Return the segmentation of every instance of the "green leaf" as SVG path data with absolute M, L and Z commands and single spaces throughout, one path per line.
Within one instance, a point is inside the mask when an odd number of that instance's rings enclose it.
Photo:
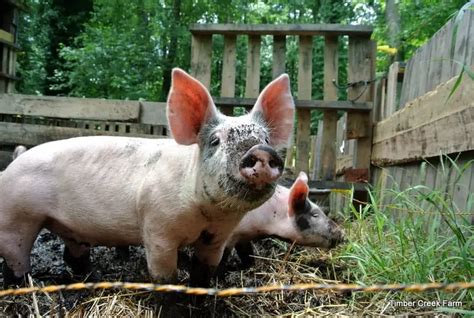
M 445 103 L 449 102 L 448 101 L 454 93 L 458 88 L 462 80 L 462 77 L 464 73 L 464 68 L 463 68 L 460 73 L 454 85 L 449 94 L 447 99 L 446 99 Z

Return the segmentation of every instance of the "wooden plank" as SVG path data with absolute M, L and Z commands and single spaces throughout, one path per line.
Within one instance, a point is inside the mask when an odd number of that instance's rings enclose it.
M 223 66 L 222 72 L 221 91 L 221 97 L 234 97 L 235 95 L 236 64 L 236 35 L 225 35 L 224 38 L 224 43 Z M 226 115 L 233 115 L 233 108 L 226 107 L 220 110 Z
M 427 91 L 430 91 L 436 87 L 440 83 L 441 75 L 442 57 L 441 50 L 444 45 L 449 45 L 448 43 L 444 43 L 442 31 L 440 28 L 435 34 L 429 42 L 431 50 L 430 60 L 429 67 L 429 80 L 426 87 Z M 407 102 L 414 99 L 419 96 L 415 96 L 407 101 Z
M 465 12 L 464 16 L 459 25 L 457 33 L 453 59 L 459 63 L 452 63 L 452 72 L 453 76 L 457 75 L 461 72 L 462 66 L 460 63 L 466 63 L 467 61 L 466 59 L 468 55 L 468 51 L 467 51 L 469 40 L 469 31 L 470 19 L 471 15 L 467 12 Z
M 352 82 L 372 80 L 375 76 L 375 67 L 376 43 L 367 38 L 357 38 L 351 37 L 349 40 L 349 56 L 348 81 Z M 358 138 L 354 162 L 355 168 L 370 168 L 370 157 L 372 142 L 372 127 L 371 116 L 360 112 L 349 111 L 346 125 L 347 133 L 347 139 L 351 139 Z M 349 90 L 348 95 L 349 100 L 357 98 L 361 101 L 372 101 L 373 97 L 373 90 L 374 86 L 372 82 L 366 87 L 356 87 Z
M 348 82 L 370 81 L 374 76 L 373 69 L 372 44 L 368 38 L 349 37 L 349 54 L 348 77 Z M 370 117 L 351 110 L 348 114 L 346 127 L 347 139 L 355 139 L 365 137 L 369 135 L 371 129 L 369 121 Z M 348 92 L 348 99 L 353 100 L 357 98 L 357 101 L 370 101 L 373 95 L 372 92 L 372 85 L 369 84 L 368 86 L 362 85 L 350 88 Z
M 377 165 L 389 165 L 406 162 L 414 161 L 429 157 L 437 156 L 441 153 L 446 154 L 466 151 L 474 149 L 474 108 L 472 105 L 462 110 L 454 112 L 444 117 L 425 124 L 415 128 L 406 130 L 396 134 L 392 138 L 384 140 L 373 145 L 372 158 L 372 162 Z
M 8 74 L 14 78 L 16 78 L 16 67 L 17 55 L 15 51 L 11 50 L 10 53 L 10 59 L 8 67 L 9 67 L 9 71 Z M 6 91 L 8 93 L 14 93 L 15 91 L 15 80 L 9 80 L 8 83 Z
M 236 34 L 259 35 L 294 35 L 301 36 L 328 35 L 332 36 L 341 35 L 357 35 L 369 37 L 373 33 L 373 28 L 369 26 L 359 25 L 325 24 L 260 24 L 256 25 L 246 24 L 192 24 L 189 31 L 193 34 Z
M 474 9 L 473 11 L 471 6 L 471 10 L 467 10 L 470 11 L 464 14 L 469 15 L 470 24 L 469 25 L 469 30 L 468 34 L 469 34 L 468 38 L 469 38 L 467 45 L 466 56 L 466 64 L 471 66 L 471 68 L 474 67 L 474 15 Z
M 144 134 L 136 134 L 121 132 L 109 131 L 90 129 L 82 129 L 66 127 L 61 127 L 38 125 L 12 123 L 0 122 L 0 144 L 21 144 L 27 146 L 33 146 L 50 141 L 82 136 L 97 136 L 101 135 L 120 136 L 148 138 L 161 138 L 160 136 Z
M 200 81 L 205 87 L 210 88 L 211 74 L 212 43 L 212 35 L 193 35 L 192 38 L 191 49 L 192 47 L 191 62 L 191 75 Z
M 0 39 L 6 42 L 13 43 L 14 43 L 14 35 L 4 30 L 0 29 Z
M 260 54 L 261 40 L 260 36 L 249 36 L 248 41 L 247 59 L 246 68 L 246 76 L 245 97 L 249 97 L 254 98 L 258 97 L 260 90 Z
M 376 124 L 374 128 L 373 144 L 392 138 L 395 135 L 408 129 L 412 129 L 435 120 L 446 116 L 453 112 L 461 110 L 473 104 L 474 85 L 473 81 L 463 80 L 455 93 L 448 102 L 446 102 L 448 97 L 457 78 L 456 76 L 450 80 L 440 85 L 434 90 L 422 96 L 407 104 L 407 106 L 390 117 Z
M 16 114 L 32 116 L 37 116 L 61 118 L 94 119 L 99 120 L 124 121 L 138 121 L 140 107 L 137 101 L 110 100 L 98 99 L 89 99 L 66 97 L 35 96 L 33 95 L 9 94 L 0 94 L 0 113 L 7 114 Z
M 167 107 L 166 103 L 162 102 L 157 102 L 139 101 L 140 109 L 140 123 L 145 124 L 156 125 L 160 125 L 167 126 L 168 124 L 166 112 L 166 107 Z
M 273 51 L 272 58 L 273 56 L 272 73 L 272 77 L 275 78 L 286 71 L 286 64 L 285 60 L 286 56 L 285 51 L 286 53 L 286 37 L 284 36 L 274 36 L 273 39 Z
M 409 90 L 408 100 L 412 100 L 417 97 L 419 96 L 420 92 L 421 81 L 423 77 L 422 76 L 423 68 L 421 64 L 423 63 L 422 58 L 423 50 L 427 50 L 425 45 L 417 50 L 412 58 L 414 59 L 413 65 L 411 84 Z
M 386 95 L 385 93 L 386 89 L 386 85 L 387 79 L 385 73 L 380 79 L 376 80 L 375 84 L 374 97 L 374 103 L 375 107 L 372 111 L 372 121 L 375 122 L 379 121 L 385 118 L 386 106 Z
M 418 63 L 419 67 L 417 71 L 418 73 L 416 82 L 418 83 L 418 89 L 414 96 L 418 97 L 424 94 L 428 91 L 428 81 L 429 67 L 430 63 L 429 62 L 431 55 L 431 50 L 429 46 L 423 46 L 421 50 Z
M 366 183 L 338 182 L 340 181 L 330 181 L 324 180 L 326 181 L 316 180 L 309 180 L 308 185 L 310 189 L 310 193 L 318 192 L 318 190 L 327 190 L 325 191 L 332 189 L 349 190 L 353 188 L 356 191 L 366 191 L 368 186 Z M 280 183 L 284 186 L 290 186 L 294 183 L 294 179 L 290 178 L 286 178 L 284 179 L 280 179 Z
M 324 125 L 322 134 L 321 149 L 321 164 L 319 165 L 318 178 L 322 180 L 334 180 L 336 172 L 336 151 L 337 129 L 337 111 L 324 111 L 323 116 Z M 325 37 L 324 58 L 324 100 L 329 101 L 338 99 L 337 92 L 337 88 L 333 85 L 333 81 L 338 82 L 338 37 Z
M 299 50 L 298 73 L 298 99 L 310 100 L 312 97 L 312 37 L 308 36 L 299 36 Z M 297 109 L 297 118 L 296 145 L 297 149 L 295 172 L 305 171 L 309 175 L 309 163 L 310 123 L 311 115 L 310 110 L 304 109 Z
M 412 71 L 413 60 L 411 58 L 407 63 L 405 69 L 404 77 L 403 79 L 401 92 L 400 97 L 400 109 L 403 108 L 408 101 L 408 95 L 411 83 Z
M 452 63 L 453 56 L 451 56 L 452 36 L 454 25 L 453 19 L 449 20 L 443 27 L 444 31 L 443 36 L 443 41 L 445 44 L 442 48 L 442 55 L 441 70 L 440 83 L 444 82 L 456 75 L 452 73 L 452 67 L 453 61 Z
M 372 109 L 372 102 L 361 102 L 339 101 L 310 100 L 304 100 L 294 99 L 296 109 L 297 108 L 313 110 L 329 110 L 340 111 L 355 110 L 361 112 L 365 112 L 369 113 Z M 252 107 L 258 99 L 254 98 L 226 97 L 217 97 L 213 96 L 213 100 L 215 105 L 223 108 L 228 107 Z M 165 103 L 156 103 L 159 104 L 166 105 Z M 146 102 L 149 103 L 154 103 L 156 102 Z
M 324 121 L 319 119 L 318 124 L 318 128 L 316 138 L 314 141 L 314 163 L 311 172 L 310 180 L 314 180 L 318 179 L 318 172 L 320 169 L 321 159 L 321 155 L 317 154 L 321 151 L 323 129 L 324 127 Z

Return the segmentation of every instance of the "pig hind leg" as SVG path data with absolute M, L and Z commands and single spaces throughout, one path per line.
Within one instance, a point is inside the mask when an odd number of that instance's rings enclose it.
M 17 224 L 7 227 L 3 225 L 0 228 L 0 255 L 4 258 L 3 269 L 4 286 L 19 285 L 24 282 L 25 275 L 31 271 L 30 255 L 35 240 L 41 228 L 36 222 Z M 5 228 L 9 228 L 11 230 L 5 230 Z
M 72 240 L 63 238 L 65 245 L 63 256 L 64 262 L 73 270 L 73 274 L 81 276 L 91 273 L 92 268 L 90 260 L 90 247 L 84 244 L 80 244 Z

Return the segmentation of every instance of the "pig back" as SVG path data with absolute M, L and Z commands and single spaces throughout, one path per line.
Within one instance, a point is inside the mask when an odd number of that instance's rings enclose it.
M 195 147 L 178 145 L 172 140 L 158 140 L 120 137 L 80 137 L 71 139 L 52 142 L 38 146 L 23 154 L 9 166 L 0 179 L 0 196 L 9 196 L 9 207 L 2 208 L 12 215 L 19 211 L 48 225 L 56 232 L 73 231 L 78 239 L 85 238 L 92 244 L 110 245 L 125 244 L 141 244 L 141 225 L 137 208 L 139 204 L 138 195 L 145 180 L 152 174 L 154 178 L 169 175 L 169 171 L 178 169 L 175 165 L 179 162 L 182 166 L 187 160 L 176 160 L 176 156 L 181 156 Z M 161 180 L 155 180 L 158 185 Z M 181 167 L 180 171 L 186 170 Z

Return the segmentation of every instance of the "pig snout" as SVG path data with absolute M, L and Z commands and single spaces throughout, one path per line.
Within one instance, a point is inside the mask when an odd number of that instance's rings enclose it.
M 247 182 L 254 185 L 258 188 L 276 181 L 281 176 L 284 166 L 284 162 L 274 149 L 265 145 L 255 145 L 244 155 L 239 165 L 240 174 L 244 177 Z
M 338 224 L 331 220 L 330 227 L 330 233 L 329 248 L 333 248 L 342 243 L 346 240 L 344 231 Z

